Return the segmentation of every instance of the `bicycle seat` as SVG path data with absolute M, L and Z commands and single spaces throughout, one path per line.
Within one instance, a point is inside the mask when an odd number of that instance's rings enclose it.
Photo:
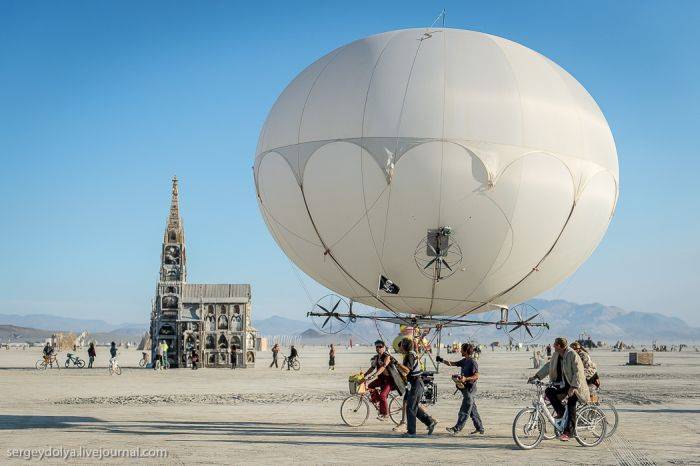
M 71 353 L 67 353 L 67 357 L 69 357 L 69 358 L 73 356 L 73 354 Z

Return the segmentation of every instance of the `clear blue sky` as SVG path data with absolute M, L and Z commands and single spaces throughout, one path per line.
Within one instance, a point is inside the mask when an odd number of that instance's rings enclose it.
M 104 319 L 112 322 L 147 321 L 158 274 L 160 244 L 167 215 L 171 175 L 179 175 L 188 250 L 190 282 L 252 282 L 256 315 L 280 314 L 301 319 L 310 303 L 288 263 L 268 233 L 257 211 L 251 169 L 258 134 L 269 108 L 286 84 L 303 68 L 333 48 L 365 36 L 389 30 L 429 25 L 443 7 L 447 9 L 447 26 L 482 31 L 512 39 L 553 59 L 579 80 L 597 100 L 612 128 L 620 158 L 621 196 L 615 217 L 604 241 L 588 262 L 569 280 L 543 297 L 619 305 L 630 310 L 653 311 L 678 316 L 700 326 L 697 291 L 700 286 L 700 191 L 697 180 L 700 169 L 700 1 L 510 2 L 266 2 L 254 7 L 253 2 L 105 1 L 44 2 L 3 0 L 0 11 L 0 313 L 43 313 Z M 320 298 L 322 291 L 304 276 L 312 295 Z

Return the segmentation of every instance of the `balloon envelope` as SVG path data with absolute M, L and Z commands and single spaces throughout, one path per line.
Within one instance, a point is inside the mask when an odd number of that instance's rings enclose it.
M 600 242 L 612 217 L 618 194 L 618 164 L 615 146 L 608 124 L 592 97 L 570 74 L 542 55 L 509 40 L 477 32 L 449 29 L 411 29 L 388 32 L 362 39 L 330 52 L 300 73 L 280 95 L 269 114 L 260 135 L 254 168 L 259 205 L 269 230 L 286 255 L 306 273 L 331 290 L 370 306 L 421 315 L 461 315 L 519 302 L 546 291 L 575 271 Z M 382 275 L 399 287 L 396 295 L 378 289 Z

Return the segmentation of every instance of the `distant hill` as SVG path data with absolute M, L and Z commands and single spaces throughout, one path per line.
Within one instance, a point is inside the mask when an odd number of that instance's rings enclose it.
M 5 342 L 37 342 L 42 341 L 52 335 L 51 331 L 42 330 L 12 325 L 0 325 L 0 341 Z
M 625 310 L 615 306 L 607 306 L 599 303 L 577 304 L 562 300 L 533 299 L 528 301 L 550 325 L 550 330 L 543 334 L 541 340 L 545 341 L 561 335 L 573 340 L 582 332 L 589 333 L 594 341 L 605 341 L 611 344 L 619 340 L 634 343 L 650 343 L 654 340 L 671 343 L 676 342 L 691 344 L 700 343 L 700 328 L 690 326 L 681 319 L 656 313 L 647 313 Z M 346 342 L 351 336 L 354 342 L 370 344 L 377 338 L 391 340 L 398 334 L 396 325 L 377 323 L 368 319 L 360 319 L 341 333 L 333 335 L 318 334 L 311 320 L 296 320 L 275 316 L 260 322 L 267 322 L 262 328 L 274 327 L 276 332 L 264 332 L 260 327 L 262 335 L 298 335 L 308 329 L 314 331 L 304 335 L 304 340 L 313 343 Z M 443 341 L 447 342 L 470 339 L 475 339 L 481 342 L 500 341 L 507 342 L 508 338 L 505 332 L 490 326 L 446 329 L 443 333 Z M 498 319 L 495 313 L 471 315 L 469 319 L 480 320 Z
M 253 326 L 259 331 L 261 335 L 267 336 L 284 335 L 297 335 L 309 328 L 311 325 L 310 321 L 295 320 L 275 315 L 268 318 L 260 320 L 253 319 Z
M 133 323 L 113 324 L 108 323 L 102 320 L 70 318 L 43 314 L 17 315 L 15 314 L 0 314 L 0 325 L 11 325 L 35 329 L 51 331 L 69 331 L 79 333 L 83 331 L 94 332 L 110 332 L 118 329 L 139 327 L 140 328 L 147 328 L 148 324 Z

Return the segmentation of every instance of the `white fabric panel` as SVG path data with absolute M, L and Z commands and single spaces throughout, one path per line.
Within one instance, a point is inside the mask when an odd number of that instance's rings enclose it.
M 262 160 L 258 168 L 258 186 L 260 195 L 265 211 L 271 219 L 284 230 L 310 243 L 320 246 L 320 242 L 308 218 L 302 195 L 291 168 L 281 155 L 274 153 L 269 153 Z
M 446 65 L 445 138 L 472 139 L 480 141 L 497 141 L 504 144 L 520 144 L 522 138 L 521 129 L 522 114 L 517 86 L 509 64 L 504 55 L 491 37 L 483 34 L 466 31 L 470 40 L 459 40 L 464 31 L 446 30 L 447 37 L 446 50 Z
M 515 75 L 522 108 L 522 146 L 567 154 L 583 154 L 582 135 L 577 111 L 567 87 L 557 72 L 552 69 L 548 61 L 541 55 L 514 42 L 495 37 L 496 42 L 503 51 Z
M 504 296 L 505 302 L 519 302 L 541 293 L 556 285 L 573 273 L 592 253 L 601 240 L 609 224 L 615 203 L 616 190 L 615 181 L 609 172 L 601 172 L 590 179 L 578 201 L 573 214 L 562 236 L 554 249 L 541 266 L 539 272 L 535 272 L 521 285 L 510 293 Z
M 301 72 L 287 87 L 274 104 L 265 123 L 258 146 L 258 154 L 277 148 L 298 143 L 300 119 L 305 102 L 312 86 L 320 74 L 341 49 L 337 49 L 321 58 Z
M 367 39 L 357 41 L 343 48 L 336 59 L 331 62 L 321 74 L 312 89 L 305 107 L 301 124 L 301 142 L 330 139 L 359 137 L 361 135 L 365 98 L 374 66 L 382 50 L 393 34 L 386 33 Z M 342 86 L 337 85 L 342 82 Z
M 420 45 L 409 80 L 403 110 L 400 116 L 399 131 L 399 137 L 414 137 L 439 138 L 443 137 L 445 64 L 444 60 L 445 36 L 441 31 L 430 38 L 419 41 Z M 418 42 L 418 34 L 414 40 Z
M 387 44 L 375 67 L 373 77 L 368 91 L 364 116 L 364 137 L 397 137 L 399 120 L 412 64 L 418 48 L 417 34 L 415 30 L 396 31 L 394 36 Z
M 426 235 L 428 228 L 438 227 L 440 192 L 440 166 L 439 162 L 442 144 L 438 142 L 431 142 L 419 146 L 407 152 L 397 163 L 395 176 L 391 186 L 385 243 L 382 258 L 388 277 L 400 286 L 406 296 L 430 297 L 433 283 L 423 275 L 415 263 L 414 252 L 419 243 Z M 422 308 L 422 312 L 427 312 L 428 308 Z
M 496 189 L 511 178 L 519 180 L 520 186 L 518 193 L 516 207 L 511 217 L 512 233 L 512 240 L 505 242 L 502 254 L 494 263 L 494 268 L 487 277 L 482 288 L 472 296 L 481 300 L 487 300 L 514 285 L 531 271 L 544 257 L 547 252 L 555 243 L 564 226 L 572 207 L 574 199 L 574 189 L 571 176 L 565 165 L 555 158 L 542 154 L 531 154 L 518 160 L 512 167 L 521 166 L 519 170 L 506 170 L 499 181 Z M 523 180 L 538 180 L 526 184 Z

